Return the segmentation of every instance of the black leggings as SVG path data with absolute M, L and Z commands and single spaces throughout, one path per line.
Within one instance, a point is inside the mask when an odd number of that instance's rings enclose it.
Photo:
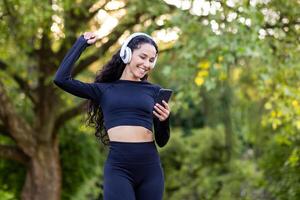
M 164 188 L 164 176 L 158 152 L 154 142 L 121 142 L 111 141 L 110 143 L 108 156 L 104 166 L 104 200 L 162 200 Z

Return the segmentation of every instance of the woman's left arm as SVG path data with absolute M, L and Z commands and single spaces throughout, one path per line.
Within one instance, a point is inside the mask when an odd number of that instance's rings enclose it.
M 168 103 L 163 100 L 163 106 L 157 103 L 155 104 L 154 108 L 153 113 L 155 116 L 153 120 L 154 126 L 155 139 L 159 147 L 162 147 L 166 145 L 170 137 L 170 121 L 169 123 L 170 115 L 170 108 L 168 104 Z

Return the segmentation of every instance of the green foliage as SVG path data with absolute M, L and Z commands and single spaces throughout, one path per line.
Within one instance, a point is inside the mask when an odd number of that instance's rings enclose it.
M 0 160 L 0 175 L 1 173 L 0 180 L 0 198 L 3 200 L 12 200 L 19 199 L 23 185 L 25 181 L 26 170 L 24 166 L 14 161 L 6 160 Z
M 23 165 L 15 161 L 1 159 L 0 162 L 0 199 L 3 200 L 13 200 L 20 199 L 20 195 L 25 181 L 26 173 L 26 167 Z M 14 146 L 15 142 L 11 139 L 0 135 L 0 144 L 2 144 Z
M 259 188 L 264 184 L 262 171 L 259 171 L 253 160 L 244 158 L 240 159 L 235 159 L 228 163 L 226 162 L 225 147 L 225 137 L 223 127 L 217 127 L 216 129 L 206 128 L 193 130 L 193 134 L 183 138 L 184 131 L 180 130 L 172 131 L 172 137 L 167 147 L 161 150 L 160 153 L 164 169 L 166 182 L 165 199 L 172 199 L 177 200 L 185 199 L 190 200 L 213 199 L 227 200 L 234 199 L 263 199 L 263 191 Z
M 103 178 L 102 169 L 105 157 L 106 157 L 104 149 L 100 148 L 100 144 L 96 141 L 96 137 L 90 134 L 86 134 L 88 130 L 84 129 L 78 129 L 76 121 L 78 122 L 78 119 L 70 125 L 63 128 L 60 134 L 60 141 L 61 160 L 63 175 L 63 183 L 62 199 L 69 200 L 77 200 L 90 198 L 94 198 L 99 195 L 102 191 L 100 187 Z M 82 121 L 80 123 L 84 124 Z
M 300 198 L 300 175 L 299 160 L 296 159 L 294 160 L 291 159 L 292 153 L 295 148 L 293 145 L 283 143 L 279 137 L 275 137 L 270 142 L 269 140 L 267 147 L 265 148 L 265 152 L 260 161 L 262 168 L 265 169 L 265 175 L 266 179 L 269 184 L 266 185 L 266 189 L 271 193 L 273 197 L 279 200 L 296 200 Z M 299 152 L 296 152 L 294 156 L 299 159 Z

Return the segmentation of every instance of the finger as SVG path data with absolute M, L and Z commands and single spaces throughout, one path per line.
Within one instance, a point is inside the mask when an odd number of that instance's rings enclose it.
M 94 33 L 92 32 L 85 32 L 84 35 L 84 37 L 86 40 L 95 38 L 96 37 Z
M 154 107 L 157 112 L 161 114 L 165 112 L 164 108 L 161 107 L 163 106 L 155 105 Z
M 96 41 L 95 37 L 94 39 L 89 39 L 87 42 L 90 44 L 92 44 L 96 42 Z
M 167 111 L 168 115 L 170 114 L 171 110 L 168 103 L 167 102 L 163 100 L 163 103 Z
M 162 101 L 165 107 L 165 108 L 169 110 L 169 106 L 167 102 L 164 100 Z
M 96 35 L 93 33 L 90 34 L 90 39 L 96 38 Z
M 165 111 L 158 109 L 160 108 L 155 107 L 156 111 L 161 117 L 162 118 L 166 119 L 169 115 L 169 111 L 165 110 Z
M 157 112 L 153 111 L 154 115 L 161 121 L 163 121 L 167 119 L 167 117 L 163 116 L 158 114 Z
M 154 110 L 158 113 L 160 114 L 162 112 L 158 107 L 154 106 Z
M 160 104 L 156 103 L 155 106 L 159 107 L 158 108 L 162 110 L 166 110 L 166 108 Z
M 156 106 L 155 107 L 161 115 L 168 117 L 170 113 L 171 112 L 167 109 L 166 109 L 162 106 L 158 106 L 160 105 Z
M 90 40 L 87 40 L 88 45 L 89 44 L 92 44 L 93 43 L 92 40 L 88 39 Z
M 153 114 L 160 120 L 161 120 L 161 116 L 155 111 L 153 111 Z
M 89 32 L 86 32 L 83 34 L 85 39 L 88 40 L 89 38 Z

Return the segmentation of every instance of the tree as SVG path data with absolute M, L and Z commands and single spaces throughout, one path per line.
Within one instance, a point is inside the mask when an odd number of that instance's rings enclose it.
M 266 182 L 263 188 L 265 195 L 260 197 L 264 199 L 299 199 L 299 193 L 299 146 L 299 80 L 299 21 L 297 11 L 299 7 L 299 3 L 295 1 L 284 2 L 280 0 L 268 1 L 206 1 L 195 11 L 193 6 L 187 7 L 177 16 L 173 16 L 171 21 L 179 27 L 181 35 L 176 43 L 177 47 L 165 57 L 172 58 L 173 62 L 168 66 L 172 71 L 172 80 L 168 80 L 169 84 L 178 90 L 178 100 L 174 106 L 176 111 L 189 114 L 182 114 L 195 126 L 195 118 L 203 118 L 203 126 L 215 127 L 222 123 L 225 128 L 228 163 L 235 161 L 237 156 L 243 156 L 249 152 L 254 152 L 254 162 L 258 162 L 259 170 L 263 170 Z M 198 102 L 198 108 L 189 102 Z M 207 7 L 215 7 L 211 10 Z
M 100 48 L 90 49 L 77 64 L 73 72 L 74 77 L 85 71 L 93 63 L 110 54 L 109 50 L 116 48 L 118 40 L 125 32 L 140 29 L 136 24 L 142 24 L 146 21 L 152 22 L 163 13 L 172 12 L 173 7 L 160 4 L 150 7 L 138 1 L 121 2 L 120 7 L 112 8 L 108 7 L 109 1 L 85 1 L 81 2 L 65 1 L 43 1 L 39 2 L 25 1 L 8 1 L 4 0 L 1 4 L 1 31 L 1 45 L 6 47 L 1 49 L 0 67 L 1 71 L 0 92 L 0 133 L 14 141 L 14 145 L 0 145 L 0 157 L 17 161 L 26 166 L 27 171 L 26 180 L 22 192 L 22 199 L 60 199 L 61 193 L 61 170 L 58 133 L 63 124 L 74 117 L 82 113 L 86 102 L 76 101 L 77 105 L 67 106 L 61 91 L 52 83 L 52 78 L 60 62 L 80 33 L 90 29 L 95 29 L 100 23 L 96 20 L 98 11 L 113 13 L 119 16 L 119 23 L 99 42 Z M 26 112 L 22 113 L 22 109 L 15 104 L 20 97 L 26 104 Z M 152 31 L 159 27 L 154 23 L 143 28 Z M 117 12 L 126 10 L 126 17 Z

